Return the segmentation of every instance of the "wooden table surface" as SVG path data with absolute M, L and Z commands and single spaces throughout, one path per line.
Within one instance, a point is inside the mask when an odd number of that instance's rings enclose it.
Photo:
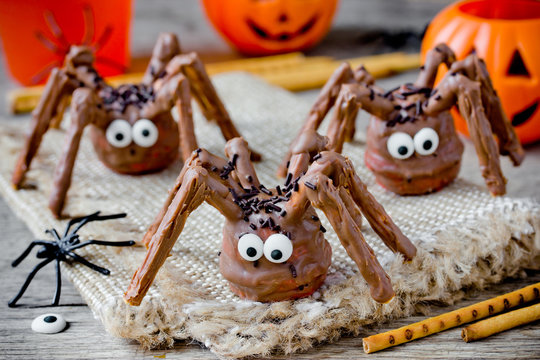
M 114 338 L 107 334 L 70 283 L 64 280 L 60 307 L 54 308 L 45 305 L 51 301 L 55 287 L 54 266 L 49 266 L 40 272 L 20 302 L 23 306 L 13 309 L 7 308 L 7 302 L 16 292 L 35 263 L 31 257 L 13 270 L 9 263 L 19 255 L 33 237 L 22 221 L 16 217 L 0 198 L 0 240 L 4 247 L 0 255 L 0 275 L 3 281 L 0 287 L 0 358 L 19 359 L 111 359 L 165 358 L 213 359 L 217 357 L 200 345 L 178 342 L 173 349 L 144 351 L 135 342 Z M 447 4 L 449 0 L 384 0 L 342 0 L 334 25 L 328 36 L 310 55 L 330 55 L 342 58 L 399 50 L 418 51 L 420 34 L 425 25 L 434 14 Z M 336 343 L 319 345 L 305 353 L 288 356 L 276 356 L 272 359 L 348 359 L 366 357 L 377 359 L 409 358 L 413 359 L 452 358 L 540 359 L 540 326 L 538 322 L 496 335 L 479 342 L 467 344 L 461 340 L 458 328 L 378 353 L 367 355 L 363 353 L 361 337 L 402 326 L 426 318 L 420 315 L 364 329 L 359 337 L 345 336 Z M 229 48 L 210 28 L 196 0 L 170 1 L 161 0 L 149 2 L 137 1 L 133 29 L 132 48 L 135 55 L 143 58 L 149 54 L 159 31 L 173 31 L 179 34 L 185 49 L 199 51 L 206 61 L 235 58 L 240 56 Z M 509 180 L 509 195 L 516 197 L 530 197 L 540 200 L 540 146 L 527 147 L 528 157 L 521 168 L 512 168 L 507 160 L 503 160 L 503 168 Z M 426 308 L 430 315 L 436 315 L 540 281 L 540 272 L 528 271 L 528 277 L 510 280 L 480 292 L 466 294 L 466 299 L 453 306 L 442 307 L 430 303 Z M 68 329 L 60 334 L 45 335 L 32 332 L 30 325 L 33 318 L 48 311 L 62 314 L 69 323 Z M 470 143 L 466 143 L 461 176 L 482 185 L 475 155 Z M 406 82 L 415 77 L 414 72 L 379 81 L 385 89 Z M 3 69 L 0 73 L 0 96 L 14 86 Z M 2 114 L 0 122 L 26 122 L 28 117 L 14 117 Z M 315 97 L 316 90 L 299 94 L 310 101 Z M 145 61 L 134 61 L 134 69 L 140 69 Z M 0 114 L 7 113 L 4 104 L 0 101 Z M 5 63 L 0 59 L 0 69 Z M 357 127 L 363 128 L 364 122 Z

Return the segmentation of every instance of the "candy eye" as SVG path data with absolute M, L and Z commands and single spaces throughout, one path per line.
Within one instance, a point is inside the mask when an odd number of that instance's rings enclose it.
M 411 136 L 403 132 L 397 132 L 392 134 L 389 138 L 387 142 L 387 149 L 391 156 L 397 159 L 405 159 L 409 157 L 413 154 L 415 149 L 413 140 Z
M 149 147 L 153 146 L 156 142 L 158 138 L 158 130 L 154 123 L 147 119 L 141 119 L 136 122 L 133 126 L 132 132 L 133 136 L 133 141 L 138 145 L 142 147 Z
M 282 234 L 273 234 L 267 238 L 264 244 L 264 254 L 266 258 L 271 262 L 276 263 L 282 263 L 288 260 L 292 254 L 293 250 L 293 246 L 292 243 L 288 237 Z
M 60 332 L 64 330 L 66 326 L 66 322 L 62 316 L 57 314 L 43 314 L 34 319 L 31 326 L 32 330 L 36 332 L 50 334 L 56 333 Z
M 238 244 L 238 249 L 240 256 L 244 259 L 248 261 L 253 261 L 257 260 L 261 258 L 263 254 L 263 246 L 264 248 L 263 242 L 260 237 L 254 234 L 245 234 L 240 237 Z
M 429 155 L 435 152 L 438 146 L 439 142 L 439 137 L 436 131 L 431 128 L 424 128 L 418 131 L 414 137 L 414 146 L 417 153 L 421 155 Z
M 120 119 L 116 119 L 107 127 L 106 134 L 106 138 L 109 143 L 113 146 L 118 148 L 122 148 L 127 146 L 131 143 L 132 139 L 131 132 L 131 125 L 125 120 Z

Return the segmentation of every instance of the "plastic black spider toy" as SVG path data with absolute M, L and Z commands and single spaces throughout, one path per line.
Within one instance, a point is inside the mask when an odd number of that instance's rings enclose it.
M 84 247 L 91 244 L 109 246 L 131 246 L 135 244 L 135 241 L 126 241 L 116 242 L 97 240 L 89 240 L 81 243 L 77 232 L 86 224 L 92 221 L 102 221 L 112 219 L 116 219 L 126 217 L 125 213 L 114 214 L 105 216 L 99 216 L 99 211 L 92 214 L 82 217 L 71 219 L 66 228 L 61 238 L 56 229 L 48 229 L 45 232 L 53 236 L 54 241 L 40 240 L 34 240 L 28 247 L 12 264 L 13 268 L 21 263 L 30 253 L 34 246 L 39 245 L 44 246 L 36 254 L 37 258 L 46 259 L 34 267 L 16 296 L 8 302 L 8 307 L 15 307 L 18 300 L 21 298 L 37 272 L 51 262 L 56 260 L 56 278 L 57 282 L 55 295 L 52 305 L 57 306 L 59 302 L 61 291 L 61 281 L 60 262 L 70 259 L 80 263 L 104 275 L 109 275 L 110 271 L 92 263 L 75 253 L 74 250 Z

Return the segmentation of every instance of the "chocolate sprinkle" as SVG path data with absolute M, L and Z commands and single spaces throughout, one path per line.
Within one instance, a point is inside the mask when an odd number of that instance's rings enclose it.
M 108 111 L 119 111 L 124 112 L 128 105 L 134 105 L 141 109 L 144 104 L 155 99 L 155 95 L 153 87 L 142 84 L 135 85 L 131 84 L 125 84 L 118 87 L 117 89 L 110 86 L 103 87 L 99 94 L 102 99 L 105 106 Z
M 324 233 L 326 232 L 326 229 L 322 226 L 324 225 L 320 225 L 320 231 Z
M 315 191 L 316 189 L 316 185 L 313 184 L 309 182 L 305 181 L 304 184 L 304 185 L 310 189 Z
M 264 193 L 264 194 L 271 195 L 272 195 L 272 192 L 265 187 L 265 186 L 261 184 L 259 187 L 260 191 Z
M 286 188 L 289 185 L 292 179 L 292 173 L 288 173 L 286 179 L 284 186 L 285 185 Z
M 416 115 L 418 116 L 422 114 L 423 112 L 421 104 L 421 100 L 418 100 L 416 103 Z
M 257 226 L 252 223 L 250 225 L 250 229 L 251 227 L 254 231 L 255 230 L 257 229 Z
M 390 90 L 386 91 L 383 95 L 383 97 L 387 98 L 388 97 L 391 95 L 392 95 L 392 93 L 400 88 L 400 86 L 399 86 L 397 87 L 396 87 Z
M 291 273 L 293 278 L 296 278 L 297 276 L 297 274 L 295 266 L 292 264 L 290 264 L 289 267 L 289 269 Z

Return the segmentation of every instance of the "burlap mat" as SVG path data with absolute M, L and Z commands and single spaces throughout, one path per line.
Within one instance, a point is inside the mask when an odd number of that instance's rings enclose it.
M 233 357 L 269 354 L 273 351 L 291 353 L 307 349 L 319 342 L 336 340 L 343 332 L 360 333 L 362 325 L 412 314 L 417 303 L 429 301 L 450 302 L 460 297 L 461 289 L 486 285 L 517 274 L 523 267 L 531 266 L 540 252 L 540 207 L 532 201 L 490 196 L 485 188 L 479 188 L 460 180 L 438 193 L 420 197 L 399 197 L 381 188 L 363 164 L 362 134 L 358 134 L 359 141 L 345 146 L 344 153 L 352 159 L 360 176 L 403 231 L 418 247 L 418 254 L 412 263 L 407 264 L 387 250 L 365 222 L 364 234 L 392 279 L 397 296 L 389 304 L 379 305 L 371 299 L 366 285 L 325 219 L 326 236 L 333 248 L 333 263 L 324 286 L 311 297 L 300 300 L 266 304 L 242 300 L 232 294 L 218 270 L 218 252 L 220 248 L 223 219 L 215 209 L 205 204 L 192 214 L 169 259 L 140 307 L 131 307 L 124 304 L 122 296 L 133 273 L 144 255 L 144 248 L 116 249 L 94 246 L 78 251 L 92 261 L 111 270 L 111 276 L 104 276 L 78 264 L 66 266 L 64 271 L 111 334 L 136 340 L 148 347 L 173 344 L 174 339 L 195 339 L 219 355 Z M 160 207 L 181 167 L 179 163 L 158 174 L 134 177 L 118 175 L 105 168 L 97 159 L 87 138 L 81 145 L 65 212 L 73 216 L 100 210 L 105 213 L 128 212 L 128 218 L 89 225 L 80 232 L 87 237 L 110 240 L 140 239 Z M 245 74 L 228 74 L 215 77 L 215 84 L 236 123 L 252 147 L 264 153 L 264 161 L 256 166 L 261 181 L 268 186 L 276 185 L 275 169 L 311 105 L 288 93 Z M 62 229 L 65 224 L 55 220 L 46 208 L 55 163 L 62 148 L 64 131 L 49 131 L 27 178 L 37 189 L 14 192 L 8 181 L 26 129 L 7 125 L 0 129 L 0 191 L 13 210 L 25 221 L 36 237 L 43 238 L 43 230 L 52 226 Z M 196 134 L 201 146 L 217 154 L 223 154 L 224 141 L 215 124 L 207 123 L 195 109 Z

